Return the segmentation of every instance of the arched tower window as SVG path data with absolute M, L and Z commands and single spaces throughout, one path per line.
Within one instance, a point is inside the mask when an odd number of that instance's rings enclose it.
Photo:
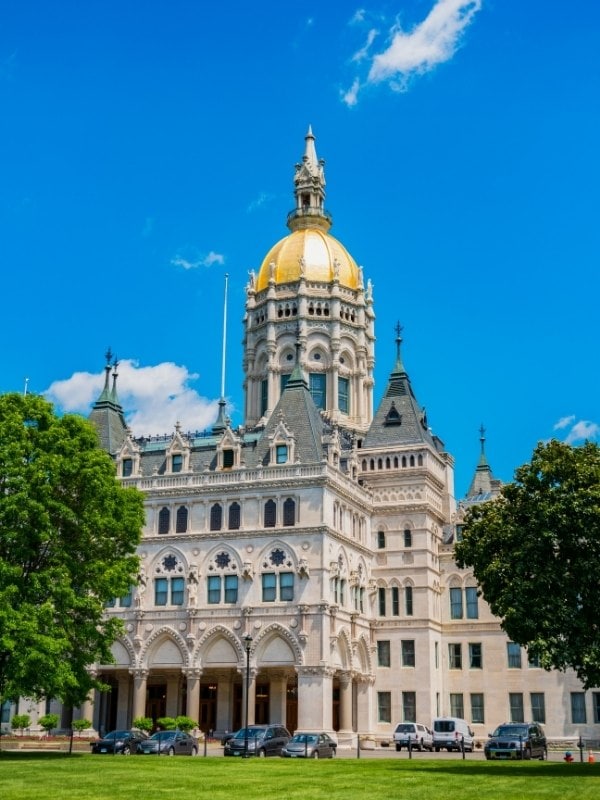
M 187 531 L 188 517 L 188 510 L 186 506 L 181 506 L 177 509 L 176 520 L 176 533 L 184 533 Z
M 284 503 L 283 508 L 283 526 L 295 526 L 296 506 L 295 501 L 291 498 L 287 498 Z
M 240 506 L 236 501 L 229 506 L 229 513 L 228 528 L 231 530 L 238 530 L 240 527 L 241 514 L 240 511 Z
M 158 534 L 168 534 L 170 529 L 170 511 L 167 507 L 163 507 L 159 512 L 158 523 Z
M 211 507 L 210 516 L 210 531 L 217 531 L 221 530 L 222 524 L 222 508 L 220 504 L 216 503 Z
M 264 510 L 264 527 L 275 527 L 276 521 L 276 504 L 274 500 L 270 499 L 265 503 Z

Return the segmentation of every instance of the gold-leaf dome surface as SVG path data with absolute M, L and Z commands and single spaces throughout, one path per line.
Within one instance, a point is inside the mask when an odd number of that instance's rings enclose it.
M 338 266 L 340 285 L 355 290 L 359 287 L 359 272 L 357 264 L 342 244 L 332 236 L 317 228 L 305 228 L 293 232 L 276 243 L 264 258 L 257 277 L 256 290 L 261 291 L 267 288 L 272 269 L 275 284 L 283 284 L 297 282 L 301 275 L 301 259 L 304 260 L 304 278 L 308 281 L 328 283 L 333 282 L 336 262 Z

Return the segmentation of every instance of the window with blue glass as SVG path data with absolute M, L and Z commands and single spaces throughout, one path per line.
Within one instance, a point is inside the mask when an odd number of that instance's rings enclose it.
M 279 574 L 280 598 L 281 601 L 292 601 L 294 598 L 294 574 L 291 572 L 283 572 Z
M 406 586 L 404 590 L 405 608 L 405 612 L 406 616 L 413 616 L 413 586 Z
M 465 590 L 466 612 L 467 619 L 478 619 L 478 593 L 476 587 L 467 587 Z
M 276 599 L 276 573 L 262 573 L 262 598 L 263 602 L 274 602 Z
M 281 374 L 280 377 L 280 393 L 282 394 L 286 387 L 290 377 L 290 374 Z
M 228 604 L 233 604 L 237 603 L 238 595 L 238 575 L 226 575 L 224 578 L 224 602 Z
M 171 605 L 184 605 L 184 579 L 181 577 L 171 578 Z
M 208 576 L 207 581 L 207 600 L 208 604 L 218 604 L 221 600 L 221 576 Z
M 325 410 L 326 406 L 326 374 L 312 373 L 309 376 L 309 389 L 314 402 L 317 408 Z
M 463 619 L 463 597 L 462 588 L 450 588 L 450 613 L 451 619 Z
M 288 460 L 288 449 L 287 445 L 283 444 L 277 444 L 276 447 L 276 464 L 285 464 Z
M 171 465 L 173 473 L 181 472 L 183 467 L 183 454 L 173 454 L 172 457 L 172 465 Z
M 155 581 L 155 605 L 160 606 L 166 606 L 168 599 L 168 580 L 165 578 L 157 578 Z
M 128 477 L 132 475 L 133 465 L 133 460 L 130 458 L 125 458 L 122 462 L 122 477 Z
M 338 407 L 341 412 L 348 414 L 349 412 L 349 380 L 346 378 L 338 377 Z

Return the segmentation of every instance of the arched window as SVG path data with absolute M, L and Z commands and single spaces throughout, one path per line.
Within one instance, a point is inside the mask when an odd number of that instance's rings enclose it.
M 216 503 L 211 507 L 210 516 L 210 531 L 216 531 L 221 530 L 222 524 L 222 508 L 220 504 Z
M 410 458 L 410 467 L 414 467 L 415 465 L 415 460 L 413 455 L 411 455 Z
M 390 469 L 391 467 L 391 462 L 389 457 L 387 458 L 386 459 L 386 469 Z
M 362 462 L 362 466 L 361 464 L 362 471 L 366 471 L 367 469 L 367 463 L 366 459 L 363 459 Z
M 417 462 L 418 466 L 423 466 L 423 458 L 422 454 L 419 454 L 418 457 Z
M 408 548 L 412 547 L 412 533 L 410 529 L 405 529 L 404 532 L 404 546 Z
M 393 461 L 394 467 L 396 469 L 398 468 L 399 464 L 398 457 L 396 456 Z
M 371 459 L 370 462 L 370 469 L 372 472 L 375 468 L 375 463 L 374 459 Z
M 378 459 L 377 466 L 378 470 L 381 470 L 383 467 L 383 461 L 380 457 L 380 459 Z
M 384 549 L 386 545 L 386 541 L 385 532 L 381 530 L 377 532 L 377 545 L 378 549 Z
M 240 527 L 240 521 L 241 515 L 240 510 L 240 506 L 236 501 L 229 506 L 229 513 L 228 528 L 231 530 L 238 530 Z
M 283 508 L 283 526 L 295 526 L 296 505 L 295 501 L 291 498 L 287 498 L 284 503 Z
M 168 534 L 170 529 L 170 511 L 167 507 L 163 507 L 159 513 L 158 524 L 158 534 Z
M 402 466 L 404 469 L 407 465 L 407 461 L 405 456 L 403 456 L 402 459 Z
M 271 499 L 266 502 L 264 508 L 264 528 L 275 527 L 276 523 L 276 505 L 275 501 Z
M 188 510 L 186 506 L 181 506 L 177 509 L 176 520 L 176 533 L 184 533 L 187 531 L 188 517 Z

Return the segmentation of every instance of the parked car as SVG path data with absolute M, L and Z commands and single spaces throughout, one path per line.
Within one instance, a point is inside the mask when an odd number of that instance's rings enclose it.
M 537 723 L 506 723 L 497 727 L 494 733 L 490 734 L 488 741 L 484 744 L 484 751 L 486 759 L 525 759 L 538 758 L 543 761 L 547 756 L 547 740 L 542 726 Z
M 433 743 L 435 751 L 439 752 L 443 747 L 449 751 L 456 750 L 460 751 L 463 746 L 465 751 L 473 752 L 474 740 L 474 734 L 468 724 L 464 719 L 453 717 L 440 717 L 433 720 Z
M 433 739 L 432 732 L 424 725 L 418 723 L 408 722 L 404 722 L 397 725 L 394 731 L 393 738 L 397 752 L 404 747 L 408 747 L 410 742 L 411 749 L 415 749 L 421 751 L 425 749 L 433 751 Z
M 334 758 L 336 754 L 337 742 L 324 732 L 320 733 L 310 733 L 296 732 L 293 736 L 282 749 L 281 756 L 288 758 Z
M 92 754 L 118 754 L 127 755 L 137 753 L 138 747 L 140 743 L 148 738 L 147 734 L 140 730 L 132 729 L 130 730 L 117 730 L 109 732 L 103 737 L 90 743 L 91 750 Z
M 181 755 L 197 756 L 198 752 L 198 744 L 197 739 L 185 732 L 177 730 L 168 730 L 166 731 L 158 731 L 149 738 L 141 742 L 138 747 L 138 754 L 144 755 L 159 754 L 165 754 L 170 756 Z
M 237 731 L 233 737 L 224 743 L 224 756 L 244 756 L 247 740 L 247 754 L 260 757 L 280 755 L 283 748 L 291 738 L 289 731 L 281 725 L 274 724 L 270 725 L 250 725 Z

